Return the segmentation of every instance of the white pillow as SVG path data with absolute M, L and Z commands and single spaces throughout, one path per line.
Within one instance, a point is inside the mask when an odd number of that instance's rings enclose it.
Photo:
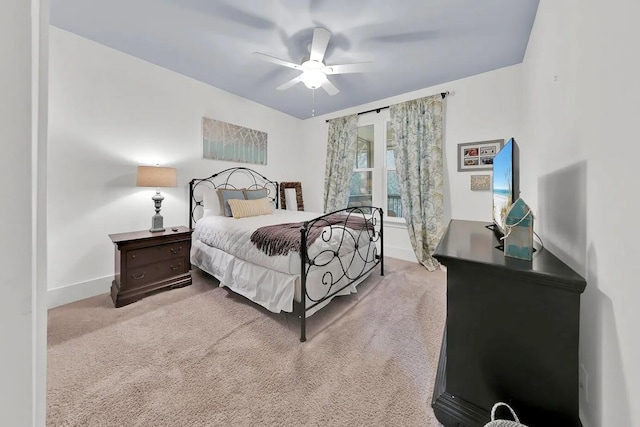
M 203 201 L 203 216 L 217 216 L 221 215 L 219 198 L 215 189 L 207 187 L 204 187 L 202 191 Z

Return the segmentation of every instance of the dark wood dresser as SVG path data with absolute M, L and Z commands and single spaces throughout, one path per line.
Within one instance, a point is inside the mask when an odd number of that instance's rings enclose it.
M 164 232 L 156 232 L 142 231 L 114 234 L 109 235 L 115 246 L 115 276 L 111 289 L 112 300 L 117 308 L 132 303 L 157 290 L 169 287 L 180 287 L 192 284 L 190 268 L 191 229 L 180 225 L 175 232 L 170 228 L 166 228 Z
M 497 248 L 498 240 L 484 222 L 452 220 L 434 255 L 447 269 L 447 318 L 432 404 L 436 417 L 444 426 L 482 426 L 490 420 L 490 411 L 493 404 L 499 401 L 511 404 L 522 422 L 528 426 L 580 426 L 578 385 L 579 367 L 578 356 L 580 297 L 586 286 L 585 280 L 546 249 L 535 251 L 532 262 L 507 257 Z

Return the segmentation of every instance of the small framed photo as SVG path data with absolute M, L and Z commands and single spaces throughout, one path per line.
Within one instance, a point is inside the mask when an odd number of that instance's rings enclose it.
M 503 146 L 504 144 L 504 139 L 500 139 L 498 140 L 492 140 L 476 142 L 464 143 L 458 144 L 458 150 L 457 155 L 459 172 L 468 171 L 493 170 L 493 159 Z
M 472 191 L 487 191 L 491 190 L 491 175 L 471 175 L 470 187 Z

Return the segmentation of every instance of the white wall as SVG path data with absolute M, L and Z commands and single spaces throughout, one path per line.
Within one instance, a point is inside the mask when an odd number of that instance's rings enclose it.
M 39 171 L 45 171 L 43 151 L 46 140 L 46 101 L 42 109 L 41 96 L 46 100 L 46 56 L 41 56 L 40 46 L 46 50 L 46 28 L 41 21 L 42 16 L 47 16 L 48 1 L 37 1 L 12 0 L 3 4 L 0 20 L 0 44 L 2 95 L 0 99 L 0 142 L 2 149 L 0 160 L 0 173 L 4 183 L 0 188 L 0 217 L 4 226 L 0 248 L 0 264 L 1 278 L 0 321 L 0 419 L 2 424 L 15 426 L 44 425 L 46 368 L 46 309 L 44 301 L 46 286 L 43 273 L 46 267 L 46 253 L 41 250 L 46 232 L 44 220 L 44 189 Z
M 108 291 L 113 276 L 114 248 L 107 234 L 149 229 L 154 212 L 151 198 L 155 189 L 135 188 L 136 166 L 159 164 L 177 168 L 178 187 L 163 189 L 162 213 L 165 226 L 188 225 L 188 181 L 193 178 L 203 178 L 234 164 L 202 159 L 201 121 L 204 116 L 267 132 L 268 136 L 268 162 L 267 166 L 249 165 L 271 179 L 297 181 L 303 170 L 299 162 L 299 120 L 274 110 L 106 47 L 51 26 L 49 162 L 48 178 L 49 280 L 50 307 Z
M 492 172 L 457 172 L 457 144 L 495 139 L 507 139 L 513 136 L 517 139 L 521 136 L 521 116 L 522 100 L 521 96 L 522 72 L 521 64 L 494 71 L 378 101 L 327 115 L 305 120 L 302 127 L 307 173 L 302 183 L 305 194 L 305 206 L 310 210 L 321 212 L 323 208 L 323 193 L 328 125 L 326 119 L 360 112 L 446 91 L 452 92 L 447 98 L 445 137 L 445 225 L 451 218 L 477 220 L 491 222 L 492 205 L 490 192 L 476 192 L 470 190 L 470 175 L 475 174 L 488 174 Z M 391 227 L 385 234 L 385 254 L 409 260 L 415 260 L 405 227 Z M 523 187 L 522 195 L 526 198 L 527 189 Z
M 527 159 L 521 170 L 524 188 L 537 189 L 527 199 L 536 214 L 536 227 L 548 248 L 587 279 L 587 288 L 581 299 L 580 361 L 588 373 L 586 392 L 581 393 L 581 416 L 585 427 L 640 425 L 640 342 L 638 338 L 640 289 L 639 285 L 640 269 L 638 259 L 639 229 L 634 223 L 640 203 L 637 194 L 638 101 L 640 94 L 638 50 L 640 3 L 630 1 L 586 2 L 578 0 L 541 1 L 523 65 L 523 119 L 526 136 L 520 141 L 521 158 Z

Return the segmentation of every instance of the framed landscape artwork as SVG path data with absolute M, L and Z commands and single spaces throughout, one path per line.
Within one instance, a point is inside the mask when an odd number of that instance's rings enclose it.
M 457 161 L 458 159 L 458 172 L 469 171 L 493 170 L 493 159 L 504 144 L 504 139 L 500 139 L 498 140 L 494 140 L 466 143 L 458 144 Z
M 203 120 L 203 157 L 211 159 L 243 163 L 249 163 L 263 165 L 267 165 L 267 133 L 252 129 L 204 117 Z

